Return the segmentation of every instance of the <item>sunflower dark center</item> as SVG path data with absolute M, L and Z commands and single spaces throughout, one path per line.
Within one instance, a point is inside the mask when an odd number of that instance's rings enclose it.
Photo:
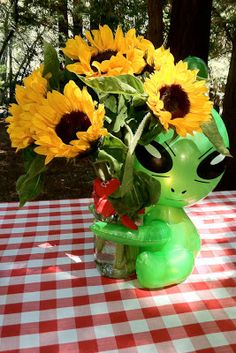
M 77 139 L 76 133 L 80 131 L 87 131 L 87 130 L 91 125 L 91 123 L 88 117 L 85 113 L 78 111 L 76 112 L 72 112 L 64 115 L 55 129 L 56 133 L 66 145 L 70 143 L 70 141 Z
M 117 51 L 111 50 L 106 50 L 106 51 L 98 53 L 97 55 L 92 56 L 90 64 L 92 65 L 94 61 L 96 61 L 100 63 L 104 61 L 105 60 L 110 60 L 111 57 L 116 55 L 117 53 Z M 95 69 L 96 71 L 96 68 Z
M 163 101 L 164 105 L 164 109 L 172 114 L 172 119 L 184 117 L 190 110 L 190 101 L 189 101 L 187 93 L 183 90 L 181 86 L 176 84 L 174 84 L 169 86 L 165 86 L 160 89 L 160 99 Z

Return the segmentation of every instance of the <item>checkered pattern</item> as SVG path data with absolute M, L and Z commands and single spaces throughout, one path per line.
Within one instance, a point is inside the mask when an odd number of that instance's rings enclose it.
M 234 192 L 214 192 L 201 202 L 187 210 L 201 235 L 202 248 L 193 273 L 184 283 L 167 289 L 154 291 L 141 289 L 135 278 L 128 280 L 114 280 L 100 277 L 95 265 L 93 255 L 93 234 L 88 230 L 93 218 L 88 210 L 90 199 L 31 202 L 19 210 L 16 203 L 0 203 L 0 253 L 1 257 L 0 272 L 0 323 L 1 329 L 0 352 L 9 353 L 178 353 L 232 353 L 236 351 L 235 265 L 236 225 L 236 191 Z

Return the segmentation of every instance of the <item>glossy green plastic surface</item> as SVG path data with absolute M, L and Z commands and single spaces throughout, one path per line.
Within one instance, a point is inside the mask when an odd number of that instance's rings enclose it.
M 199 70 L 198 73 L 198 77 L 202 79 L 207 79 L 209 70 L 206 64 L 201 58 L 193 56 L 189 56 L 183 60 L 188 63 L 188 68 L 192 70 L 196 69 Z
M 173 140 L 168 132 L 155 138 L 156 145 L 164 147 L 164 165 L 169 158 L 169 169 L 164 167 L 164 172 L 155 172 L 141 164 L 137 155 L 136 168 L 150 174 L 161 182 L 161 194 L 158 204 L 149 208 L 144 215 L 143 223 L 137 231 L 130 230 L 121 225 L 111 224 L 103 222 L 95 222 L 92 229 L 97 236 L 115 242 L 133 246 L 140 246 L 140 251 L 136 263 L 136 273 L 141 286 L 147 288 L 160 288 L 179 283 L 186 279 L 193 269 L 194 265 L 194 260 L 200 249 L 200 240 L 197 230 L 185 212 L 183 207 L 190 205 L 205 197 L 213 190 L 220 180 L 224 171 L 222 165 L 225 156 L 220 155 L 206 137 L 201 132 L 186 138 L 179 137 Z M 213 110 L 213 115 L 225 143 L 228 147 L 228 135 L 224 124 L 217 112 Z M 157 159 L 158 166 L 161 159 L 161 153 L 153 153 Z M 154 150 L 147 148 L 149 152 Z

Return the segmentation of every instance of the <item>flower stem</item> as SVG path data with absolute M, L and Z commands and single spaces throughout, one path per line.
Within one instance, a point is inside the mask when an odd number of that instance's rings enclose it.
M 129 150 L 128 150 L 124 168 L 124 172 L 120 189 L 120 196 L 123 197 L 128 191 L 129 193 L 131 189 L 133 184 L 133 173 L 134 153 L 135 149 L 141 137 L 145 125 L 150 118 L 152 113 L 148 112 L 144 117 L 141 123 L 135 133 L 130 143 Z

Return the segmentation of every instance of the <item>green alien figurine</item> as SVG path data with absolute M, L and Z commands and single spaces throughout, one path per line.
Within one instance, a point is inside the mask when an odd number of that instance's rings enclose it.
M 226 157 L 218 153 L 209 140 L 201 133 L 195 133 L 184 138 L 180 137 L 171 140 L 170 133 L 160 135 L 148 145 L 144 146 L 139 145 L 136 149 L 136 161 L 135 168 L 148 173 L 159 180 L 161 184 L 161 193 L 158 203 L 146 210 L 142 224 L 137 231 L 130 230 L 121 225 L 110 224 L 105 222 L 95 222 L 92 229 L 99 238 L 135 247 L 139 249 L 136 261 L 136 272 L 139 283 L 142 287 L 152 289 L 177 284 L 185 280 L 193 270 L 195 259 L 200 250 L 201 243 L 199 235 L 194 225 L 185 212 L 184 207 L 195 203 L 209 194 L 216 186 L 224 173 L 226 162 Z M 228 135 L 224 124 L 218 113 L 213 109 L 212 114 L 226 146 L 229 145 Z

